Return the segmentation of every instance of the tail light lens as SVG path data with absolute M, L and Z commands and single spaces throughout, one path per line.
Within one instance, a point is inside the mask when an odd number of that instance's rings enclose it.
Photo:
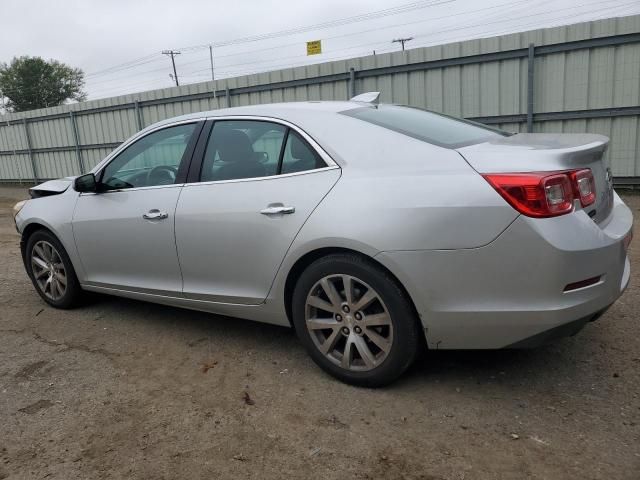
M 591 169 L 584 169 L 571 172 L 569 174 L 575 189 L 574 193 L 575 197 L 580 199 L 582 207 L 585 207 L 594 203 L 596 198 L 595 184 Z
M 583 207 L 592 204 L 595 200 L 595 191 L 593 177 L 589 168 L 581 170 L 556 172 L 538 172 L 506 174 L 488 174 L 482 175 L 506 201 L 522 214 L 536 218 L 544 218 L 562 215 L 573 211 L 573 205 L 574 199 L 579 199 Z

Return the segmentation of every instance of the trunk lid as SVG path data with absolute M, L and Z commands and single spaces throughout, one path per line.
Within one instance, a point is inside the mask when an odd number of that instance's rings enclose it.
M 514 173 L 556 171 L 590 168 L 594 178 L 596 189 L 596 202 L 584 209 L 596 223 L 600 223 L 607 218 L 612 209 L 613 199 L 613 186 L 610 166 L 604 162 L 603 156 L 609 142 L 608 136 L 593 134 L 554 134 L 523 133 L 510 136 L 497 138 L 487 142 L 458 148 L 457 150 L 474 169 L 480 173 Z

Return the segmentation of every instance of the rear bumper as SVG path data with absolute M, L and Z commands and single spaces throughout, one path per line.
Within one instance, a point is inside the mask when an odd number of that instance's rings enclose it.
M 596 321 L 599 318 L 607 311 L 609 307 L 600 311 L 582 318 L 565 323 L 517 342 L 506 347 L 512 349 L 520 349 L 535 348 L 549 343 L 560 338 L 572 336 L 578 333 L 590 322 Z
M 486 349 L 533 346 L 556 336 L 574 333 L 590 320 L 610 306 L 622 293 L 629 283 L 630 267 L 623 241 L 632 228 L 632 214 L 616 194 L 613 209 L 606 221 L 597 226 L 583 211 L 548 219 L 533 219 L 522 216 L 517 218 L 498 238 L 488 245 L 476 249 L 382 252 L 375 257 L 399 277 L 413 299 L 425 329 L 429 347 L 435 349 Z M 599 276 L 599 281 L 592 285 L 565 292 L 566 285 Z

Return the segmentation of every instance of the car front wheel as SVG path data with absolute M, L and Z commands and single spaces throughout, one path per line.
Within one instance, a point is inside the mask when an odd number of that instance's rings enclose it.
M 332 375 L 347 383 L 360 386 L 376 387 L 385 385 L 397 379 L 412 363 L 417 353 L 420 340 L 420 328 L 415 312 L 409 299 L 396 280 L 380 267 L 367 259 L 354 254 L 339 253 L 326 256 L 314 262 L 302 274 L 293 293 L 293 319 L 298 335 L 311 357 L 319 366 Z
M 69 308 L 75 304 L 81 294 L 81 289 L 69 257 L 63 247 L 54 235 L 45 230 L 39 230 L 29 237 L 26 248 L 26 265 L 28 273 L 37 292 L 45 302 L 57 308 Z

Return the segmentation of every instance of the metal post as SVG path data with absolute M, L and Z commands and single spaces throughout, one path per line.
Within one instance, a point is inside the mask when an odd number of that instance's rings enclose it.
M 24 117 L 23 122 L 27 144 L 28 155 L 31 163 L 33 174 L 34 182 L 38 184 L 38 176 L 34 157 L 32 149 L 31 139 L 27 119 Z
M 209 45 L 210 60 L 211 76 L 211 80 L 213 84 L 213 97 L 216 98 L 215 80 L 214 73 L 214 69 L 213 50 L 213 46 Z
M 84 171 L 83 161 L 79 143 L 79 137 L 74 112 L 70 110 L 69 115 L 71 122 L 72 130 L 74 141 L 76 156 L 78 164 L 80 176 Z
M 355 75 L 355 68 L 351 67 L 349 71 L 349 99 L 352 98 L 356 96 Z
M 135 113 L 137 125 L 139 131 L 143 129 L 143 121 L 142 121 L 140 105 L 138 100 L 137 99 L 134 103 Z
M 13 129 L 11 129 L 11 124 L 7 119 L 6 124 L 8 130 L 7 133 L 7 138 L 11 137 L 12 142 L 14 147 L 12 151 L 12 158 L 14 163 L 17 167 L 18 177 L 19 184 L 22 185 L 22 171 L 20 167 L 20 163 L 17 160 L 16 155 L 17 157 L 16 150 L 17 142 L 15 136 L 13 133 Z
M 227 108 L 229 108 L 231 107 L 231 103 L 230 90 L 228 86 L 225 89 L 225 94 L 226 98 Z
M 534 43 L 530 43 L 528 48 L 527 79 L 527 133 L 533 133 L 533 120 L 534 98 L 534 67 L 535 47 Z

